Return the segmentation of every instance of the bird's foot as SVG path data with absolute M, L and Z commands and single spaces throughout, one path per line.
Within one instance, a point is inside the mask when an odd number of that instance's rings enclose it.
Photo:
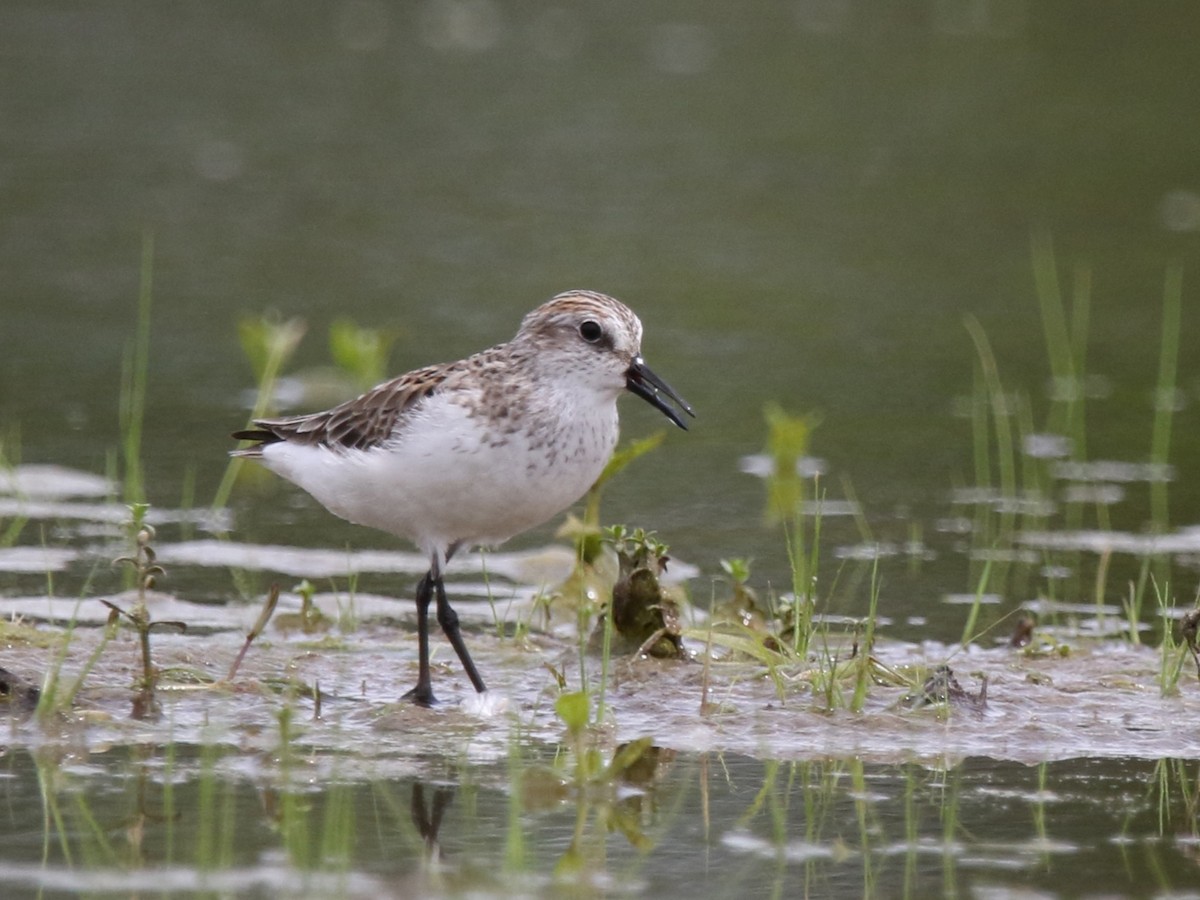
M 418 706 L 426 708 L 431 708 L 437 705 L 439 701 L 435 697 L 431 688 L 427 685 L 418 685 L 401 696 L 401 702 L 411 702 Z

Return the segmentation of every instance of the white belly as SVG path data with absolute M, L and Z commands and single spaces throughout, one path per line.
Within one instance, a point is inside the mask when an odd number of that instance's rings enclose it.
M 428 552 L 456 543 L 493 545 L 548 520 L 578 500 L 596 480 L 610 456 L 617 438 L 616 405 L 590 416 L 579 416 L 542 430 L 540 438 L 518 429 L 506 434 L 496 427 L 488 431 L 456 405 L 431 403 L 426 414 L 408 423 L 392 445 L 363 450 L 335 450 L 325 447 L 275 443 L 262 448 L 265 465 L 310 493 L 333 513 L 355 523 L 374 527 L 409 539 Z

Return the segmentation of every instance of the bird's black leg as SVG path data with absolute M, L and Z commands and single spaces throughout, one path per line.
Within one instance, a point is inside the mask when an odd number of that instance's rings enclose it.
M 437 619 L 442 629 L 458 656 L 477 693 L 486 692 L 486 687 L 471 658 L 461 634 L 458 615 L 448 603 L 443 581 L 440 576 L 433 580 L 437 598 Z
M 430 858 L 440 858 L 442 854 L 438 842 L 439 833 L 444 813 L 454 797 L 454 788 L 440 787 L 435 789 L 431 806 L 427 812 L 424 795 L 424 786 L 419 780 L 413 784 L 410 814 L 413 823 L 424 840 Z
M 419 583 L 416 596 L 419 657 L 419 671 L 417 685 L 401 699 L 410 700 L 420 706 L 431 707 L 437 702 L 432 689 L 429 655 L 428 611 L 433 597 L 434 585 L 433 574 L 431 570 Z M 439 602 L 439 622 L 440 618 L 440 600 Z M 436 583 L 441 584 L 440 577 Z

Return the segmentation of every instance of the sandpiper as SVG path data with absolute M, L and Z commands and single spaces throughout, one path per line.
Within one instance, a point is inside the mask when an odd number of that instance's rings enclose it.
M 435 704 L 429 662 L 428 608 L 435 595 L 437 620 L 478 693 L 487 690 L 462 639 L 457 615 L 448 602 L 442 577 L 448 560 L 463 546 L 494 546 L 553 517 L 579 499 L 596 480 L 616 445 L 619 429 L 616 399 L 626 389 L 647 401 L 680 428 L 687 429 L 681 414 L 695 415 L 684 399 L 646 366 L 641 355 L 642 322 L 626 305 L 604 294 L 576 289 L 559 295 L 526 315 L 515 338 L 462 360 L 413 370 L 327 411 L 287 418 L 254 420 L 255 428 L 236 432 L 232 437 L 256 443 L 232 452 L 234 456 L 253 458 L 308 492 L 336 516 L 408 539 L 430 558 L 430 567 L 416 590 L 419 667 L 417 685 L 404 697 L 424 706 Z

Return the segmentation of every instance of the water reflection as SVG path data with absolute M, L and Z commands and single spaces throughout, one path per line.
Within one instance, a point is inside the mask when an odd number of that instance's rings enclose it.
M 31 888 L 92 892 L 146 890 L 156 876 L 175 892 L 301 887 L 310 896 L 391 896 L 418 889 L 426 896 L 502 894 L 520 886 L 592 886 L 635 896 L 725 895 L 728 891 L 839 896 L 968 893 L 1026 886 L 1058 895 L 1056 885 L 1071 884 L 1070 894 L 1137 888 L 1149 874 L 1162 889 L 1194 884 L 1198 832 L 1195 764 L 1178 761 L 1089 760 L 1029 767 L 973 759 L 942 769 L 910 764 L 877 766 L 848 761 L 783 764 L 724 754 L 666 754 L 648 747 L 608 801 L 589 793 L 565 793 L 551 806 L 524 803 L 505 766 L 475 772 L 469 786 L 421 776 L 304 784 L 303 771 L 263 757 L 259 770 L 231 770 L 228 750 L 175 744 L 88 753 L 86 765 L 66 757 L 16 750 L 5 753 L 4 806 L 25 821 L 45 821 L 47 828 L 10 832 L 0 882 L 9 891 Z M 543 752 L 525 745 L 518 773 Z
M 427 807 L 425 795 L 425 784 L 417 780 L 412 787 L 411 814 L 413 823 L 425 843 L 426 851 L 430 860 L 440 860 L 443 856 L 439 838 L 443 817 L 454 796 L 454 789 L 443 785 L 434 786 L 432 797 Z

